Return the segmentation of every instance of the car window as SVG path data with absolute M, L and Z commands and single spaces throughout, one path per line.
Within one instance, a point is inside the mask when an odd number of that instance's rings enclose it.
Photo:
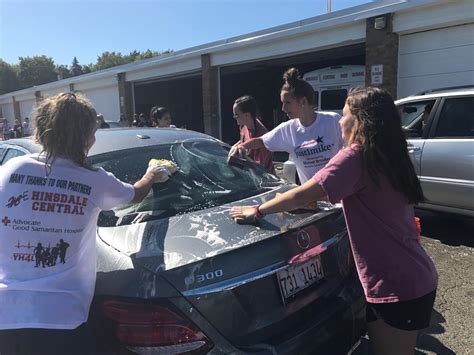
M 438 137 L 456 137 L 460 138 L 465 137 L 474 137 L 474 97 L 461 97 L 459 98 L 449 98 L 445 100 L 440 114 L 435 136 Z
M 206 140 L 147 147 L 108 153 L 91 159 L 96 167 L 102 167 L 113 174 L 119 179 L 129 183 L 133 183 L 140 179 L 146 170 L 150 159 L 165 159 L 173 161 L 178 167 L 178 171 L 172 175 L 166 183 L 154 184 L 152 190 L 145 200 L 138 204 L 131 204 L 115 210 L 113 214 L 108 212 L 101 215 L 99 226 L 112 226 L 132 223 L 140 212 L 149 211 L 151 216 L 147 219 L 162 218 L 221 205 L 259 194 L 284 182 L 268 172 L 252 161 L 239 159 L 230 164 L 227 163 L 228 148 L 220 143 Z
M 322 91 L 321 96 L 321 110 L 342 110 L 345 104 L 345 101 L 347 97 L 347 89 L 338 89 L 336 90 L 328 90 Z
M 401 121 L 402 127 L 406 127 L 410 126 L 417 121 L 421 121 L 426 108 L 427 113 L 431 113 L 431 110 L 434 104 L 435 100 L 427 100 L 425 101 L 420 101 L 408 103 L 403 104 L 398 106 L 400 113 L 401 117 Z
M 13 148 L 9 148 L 6 153 L 2 162 L 2 165 L 6 163 L 9 160 L 16 157 L 25 155 L 26 153 L 20 150 Z M 1 157 L 1 153 L 0 155 Z
M 1 147 L 0 148 L 0 165 L 2 165 L 2 158 L 4 153 L 6 149 L 7 148 Z

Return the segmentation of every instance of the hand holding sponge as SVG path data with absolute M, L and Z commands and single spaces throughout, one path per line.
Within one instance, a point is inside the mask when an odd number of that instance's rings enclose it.
M 163 183 L 167 181 L 171 175 L 177 171 L 177 167 L 175 163 L 169 160 L 161 159 L 151 159 L 148 164 L 147 173 L 151 171 L 154 175 L 154 183 Z

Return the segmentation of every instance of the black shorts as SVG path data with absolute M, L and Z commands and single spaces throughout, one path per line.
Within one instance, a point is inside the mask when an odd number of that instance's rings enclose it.
M 379 319 L 383 320 L 387 324 L 398 329 L 410 331 L 423 329 L 429 326 L 431 315 L 433 309 L 436 293 L 436 289 L 430 293 L 419 298 L 407 301 L 388 303 L 371 303 L 367 302 L 366 313 L 366 319 L 367 323 L 375 321 Z

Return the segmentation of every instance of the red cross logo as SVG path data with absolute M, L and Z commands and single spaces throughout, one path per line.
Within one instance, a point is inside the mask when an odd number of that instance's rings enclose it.
M 6 226 L 8 226 L 11 222 L 11 221 L 6 215 L 2 220 L 1 222 Z

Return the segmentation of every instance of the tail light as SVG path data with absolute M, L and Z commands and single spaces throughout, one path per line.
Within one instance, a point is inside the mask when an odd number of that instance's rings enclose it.
M 119 299 L 102 300 L 100 305 L 103 315 L 114 323 L 115 335 L 118 341 L 134 352 L 145 354 L 163 354 L 178 353 L 198 354 L 211 348 L 212 344 L 206 336 L 189 320 L 180 313 L 173 304 L 167 301 L 160 301 L 160 303 L 137 303 Z

